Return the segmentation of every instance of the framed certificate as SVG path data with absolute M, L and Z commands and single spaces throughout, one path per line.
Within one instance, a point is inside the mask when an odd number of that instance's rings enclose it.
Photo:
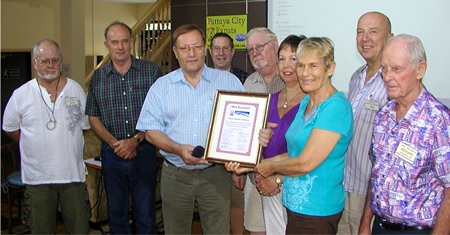
M 215 104 L 212 113 L 207 140 L 204 159 L 210 162 L 220 163 L 233 162 L 239 162 L 242 166 L 253 167 L 260 162 L 260 158 L 262 147 L 259 143 L 258 138 L 259 130 L 266 128 L 268 110 L 271 96 L 267 94 L 260 93 L 240 92 L 223 91 L 219 90 L 216 94 Z

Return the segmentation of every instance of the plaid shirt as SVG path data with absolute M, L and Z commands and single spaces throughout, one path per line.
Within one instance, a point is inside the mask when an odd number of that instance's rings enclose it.
M 267 84 L 262 76 L 256 71 L 254 73 L 250 74 L 244 85 L 245 90 L 249 92 L 256 92 L 268 94 L 272 94 L 282 90 L 286 87 L 284 82 L 279 75 L 278 69 L 275 75 L 271 81 L 270 84 Z
M 240 80 L 243 85 L 245 81 L 249 75 L 248 73 L 238 68 L 231 64 L 230 68 L 230 72 L 232 73 Z
M 156 63 L 146 60 L 142 60 L 133 58 L 131 66 L 124 76 L 113 69 L 112 63 L 107 64 L 96 70 L 93 75 L 88 91 L 86 110 L 86 114 L 90 116 L 99 117 L 106 128 L 115 138 L 119 140 L 129 138 L 137 133 L 136 124 L 139 117 L 140 111 L 150 86 L 156 81 L 156 79 L 162 76 L 162 72 Z

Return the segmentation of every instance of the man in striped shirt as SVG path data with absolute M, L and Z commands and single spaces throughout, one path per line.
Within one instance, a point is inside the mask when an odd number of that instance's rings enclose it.
M 369 12 L 362 15 L 358 20 L 356 37 L 357 49 L 366 62 L 366 64 L 357 69 L 350 79 L 348 98 L 352 105 L 354 122 L 354 134 L 353 139 L 349 146 L 346 157 L 346 163 L 344 175 L 344 185 L 346 192 L 346 199 L 344 211 L 338 227 L 338 234 L 357 234 L 361 217 L 363 212 L 369 180 L 372 165 L 369 158 L 368 153 L 372 135 L 373 123 L 376 112 L 387 102 L 386 89 L 382 79 L 380 65 L 381 57 L 381 53 L 388 38 L 392 36 L 390 21 L 384 14 L 377 12 Z

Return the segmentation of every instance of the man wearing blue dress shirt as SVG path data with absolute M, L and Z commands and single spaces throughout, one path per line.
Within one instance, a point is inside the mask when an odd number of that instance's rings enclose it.
M 162 209 L 165 233 L 170 234 L 190 234 L 195 202 L 197 203 L 201 221 L 203 234 L 228 234 L 230 230 L 229 214 L 230 212 L 231 176 L 222 165 L 210 164 L 205 160 L 191 156 L 195 145 L 205 146 L 210 120 L 217 89 L 224 90 L 243 91 L 244 89 L 237 77 L 226 71 L 209 68 L 205 65 L 206 47 L 205 35 L 197 25 L 182 25 L 172 33 L 173 51 L 179 63 L 180 68 L 158 79 L 149 90 L 140 114 L 136 129 L 147 132 L 145 138 L 160 150 L 165 159 L 162 170 L 161 183 Z

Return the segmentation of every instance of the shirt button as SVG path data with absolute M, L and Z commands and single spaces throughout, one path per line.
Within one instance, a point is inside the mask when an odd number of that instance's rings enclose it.
M 124 107 L 125 110 L 127 110 L 127 107 Z
M 128 134 L 127 133 L 127 137 L 130 137 L 132 135 Z
M 126 95 L 126 92 L 123 92 L 123 95 Z
M 126 80 L 124 79 L 126 78 L 122 78 L 122 81 Z
M 127 120 L 124 122 L 128 124 L 128 120 Z

